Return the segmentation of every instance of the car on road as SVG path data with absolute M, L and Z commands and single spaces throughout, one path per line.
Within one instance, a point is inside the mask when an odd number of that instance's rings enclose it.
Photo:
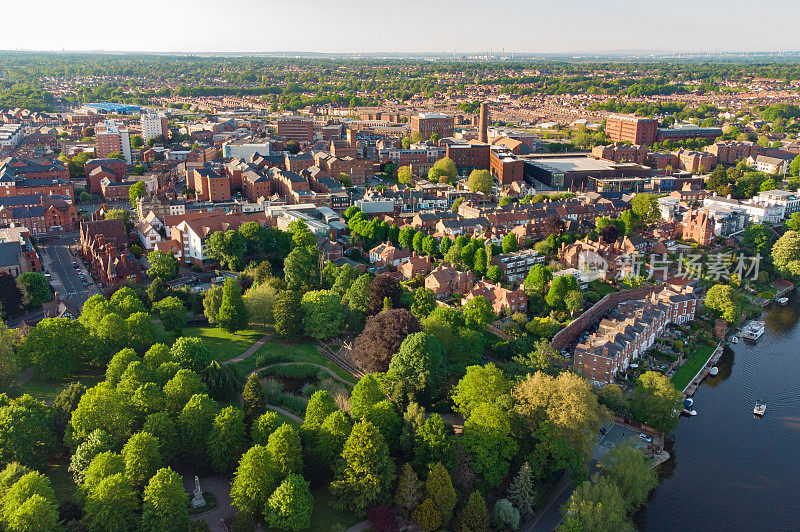
M 652 438 L 644 434 L 639 434 L 638 438 L 643 441 L 649 443 L 653 442 L 652 441 Z

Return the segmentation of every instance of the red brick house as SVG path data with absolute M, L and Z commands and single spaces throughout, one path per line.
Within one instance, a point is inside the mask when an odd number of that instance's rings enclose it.
M 506 309 L 513 313 L 519 312 L 525 313 L 527 309 L 527 297 L 523 289 L 511 290 L 504 289 L 498 284 L 494 284 L 484 280 L 481 280 L 467 293 L 464 299 L 464 305 L 475 297 L 484 296 L 492 306 L 495 313 L 499 314 Z
M 99 279 L 104 286 L 116 287 L 129 278 L 140 281 L 143 275 L 140 265 L 130 252 L 128 248 L 128 237 L 124 222 L 120 219 L 113 219 L 86 222 L 82 222 L 80 226 L 80 251 L 82 256 L 91 269 L 93 275 Z
M 446 263 L 442 263 L 429 274 L 425 280 L 425 287 L 431 289 L 439 300 L 448 297 L 453 294 L 463 294 L 468 292 L 472 287 L 474 283 L 474 274 L 470 271 L 461 271 L 457 270 Z

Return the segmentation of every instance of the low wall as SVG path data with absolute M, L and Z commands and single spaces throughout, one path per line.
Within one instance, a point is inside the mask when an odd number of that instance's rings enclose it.
M 664 287 L 656 285 L 621 291 L 609 294 L 604 297 L 588 310 L 582 314 L 554 336 L 552 343 L 553 347 L 558 351 L 562 350 L 572 343 L 587 329 L 596 323 L 611 309 L 623 302 L 634 300 L 640 300 L 649 296 L 654 291 L 658 291 Z

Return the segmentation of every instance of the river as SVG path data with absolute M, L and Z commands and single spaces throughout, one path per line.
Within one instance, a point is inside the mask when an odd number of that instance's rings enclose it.
M 671 459 L 661 466 L 661 484 L 651 495 L 648 505 L 636 515 L 638 529 L 648 531 L 682 530 L 772 530 L 800 530 L 800 324 L 800 300 L 794 296 L 785 307 L 774 306 L 765 313 L 766 331 L 755 345 L 742 342 L 732 346 L 733 352 L 726 352 L 720 360 L 718 377 L 708 377 L 694 395 L 697 417 L 682 417 L 672 440 L 666 442 Z M 766 414 L 762 419 L 755 419 L 752 413 L 755 401 L 762 398 L 768 403 Z

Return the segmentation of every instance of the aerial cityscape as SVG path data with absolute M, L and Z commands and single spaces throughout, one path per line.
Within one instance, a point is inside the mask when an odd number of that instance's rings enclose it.
M 800 58 L 796 38 L 800 9 L 785 1 L 773 27 L 750 27 L 739 1 L 661 6 L 639 3 L 487 6 L 476 2 L 340 3 L 240 0 L 154 3 L 116 7 L 93 1 L 38 6 L 63 13 L 35 30 L 12 28 L 0 39 L 0 531 L 536 531 L 797 530 L 800 522 L 800 384 Z M 32 20 L 45 14 L 19 3 L 7 8 L 8 20 Z M 150 14 L 134 31 L 117 20 Z

